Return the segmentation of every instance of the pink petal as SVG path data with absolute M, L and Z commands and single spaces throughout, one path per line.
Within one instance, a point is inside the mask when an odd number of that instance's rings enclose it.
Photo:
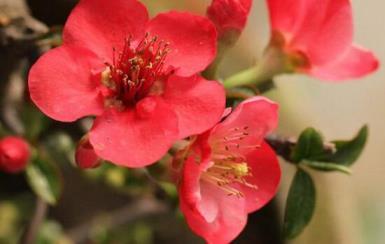
M 182 181 L 180 185 L 180 207 L 186 218 L 187 223 L 194 232 L 205 239 L 209 243 L 229 243 L 240 233 L 246 224 L 247 220 L 247 213 L 245 210 L 245 199 L 233 196 L 229 196 L 215 184 L 209 183 L 201 179 L 203 173 L 210 163 L 211 151 L 207 143 L 207 137 L 209 133 L 199 137 L 194 150 L 196 154 L 188 158 L 185 163 L 182 174 Z M 202 161 L 196 162 L 197 158 Z
M 223 142 L 224 138 L 232 138 L 231 140 L 236 144 L 240 144 L 240 147 L 232 147 L 231 151 L 238 152 L 243 155 L 252 150 L 253 150 L 262 142 L 265 135 L 269 133 L 277 127 L 278 119 L 278 105 L 275 103 L 263 97 L 254 97 L 240 103 L 230 115 L 222 122 L 215 127 L 212 131 L 212 136 L 210 139 L 210 144 L 213 145 L 217 141 Z M 243 138 L 238 140 L 234 140 L 236 134 Z M 226 146 L 224 142 L 222 146 Z
M 197 75 L 185 78 L 173 75 L 167 80 L 163 96 L 165 100 L 176 113 L 179 125 L 179 137 L 182 138 L 195 134 L 201 133 L 211 127 L 221 119 L 225 106 L 225 92 L 223 86 L 215 81 L 208 81 Z
M 309 71 L 304 71 L 313 76 L 324 80 L 335 81 L 341 81 L 354 78 L 359 78 L 377 70 L 379 64 L 378 60 L 372 52 L 366 49 L 354 45 L 343 54 L 343 55 L 333 62 L 327 64 L 323 66 L 316 66 L 312 67 Z
M 65 44 L 71 44 L 90 49 L 106 62 L 111 62 L 113 48 L 121 50 L 125 40 L 131 34 L 134 38 L 139 37 L 144 34 L 144 27 L 148 20 L 148 14 L 145 6 L 136 0 L 81 0 L 72 12 L 67 21 L 64 28 L 63 37 Z
M 194 207 L 186 203 L 182 196 L 180 203 L 181 210 L 184 214 L 187 222 L 191 229 L 198 235 L 204 238 L 208 243 L 223 244 L 229 243 L 238 236 L 245 226 L 247 222 L 247 213 L 245 213 L 245 201 L 234 196 L 227 196 L 226 193 L 215 185 L 207 183 L 203 183 L 201 186 L 202 190 L 201 191 L 202 197 L 201 201 Z M 206 214 L 204 218 L 202 214 Z
M 352 8 L 349 0 L 300 0 L 295 2 L 288 0 L 269 0 L 270 16 L 273 30 L 277 30 L 286 36 L 288 44 L 290 48 L 299 50 L 306 54 L 310 61 L 315 64 L 323 64 L 337 57 L 340 53 L 347 49 L 352 42 L 353 34 L 353 29 Z
M 111 109 L 96 119 L 90 133 L 90 140 L 94 148 L 97 155 L 118 165 L 129 167 L 143 167 L 152 163 L 160 159 L 166 153 L 178 136 L 178 129 L 177 118 L 173 111 L 158 97 L 146 97 L 136 104 L 136 109 L 128 108 L 122 112 Z
M 242 191 L 245 195 L 247 207 L 246 207 L 248 212 L 254 212 L 262 207 L 272 199 L 276 193 L 279 185 L 281 174 L 279 163 L 277 157 L 275 153 L 268 144 L 264 142 L 259 149 L 253 151 L 247 155 L 247 160 L 248 164 L 251 169 L 252 176 L 247 178 L 247 182 L 254 185 L 259 188 L 256 190 L 251 188 L 243 185 L 241 185 Z
M 92 75 L 92 69 L 102 65 L 93 54 L 85 49 L 67 46 L 63 46 L 52 50 L 43 55 L 33 66 L 30 71 L 28 80 L 30 94 L 33 101 L 45 114 L 54 119 L 61 121 L 73 121 L 85 116 L 92 115 L 97 115 L 103 112 L 103 101 L 97 89 L 99 84 L 94 79 Z
M 165 63 L 175 68 L 176 68 L 176 74 L 182 76 L 190 76 L 205 69 L 213 60 L 216 55 L 216 42 L 217 36 L 215 27 L 207 18 L 195 15 L 185 12 L 183 13 L 172 11 L 171 12 L 160 14 L 150 21 L 147 27 L 147 31 L 152 35 L 157 35 L 162 40 L 169 42 L 171 51 L 167 56 Z

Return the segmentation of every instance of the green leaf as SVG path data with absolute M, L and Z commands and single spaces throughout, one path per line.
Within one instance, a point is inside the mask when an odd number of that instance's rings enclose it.
M 30 186 L 35 193 L 37 195 L 43 199 L 43 200 L 52 205 L 56 204 L 61 192 L 62 185 L 61 179 L 58 170 L 51 164 L 47 161 L 43 160 L 39 157 L 35 157 L 32 161 L 27 167 L 26 172 L 27 179 Z
M 316 195 L 315 187 L 312 179 L 306 172 L 299 168 L 298 169 L 295 176 L 290 188 L 287 200 L 285 212 L 283 230 L 283 234 L 286 239 L 292 239 L 299 235 L 302 231 L 307 225 L 310 221 L 313 215 L 315 207 L 315 203 Z
M 327 158 L 328 163 L 329 162 L 333 162 L 342 165 L 346 166 L 350 166 L 358 159 L 362 152 L 366 144 L 368 135 L 368 128 L 366 125 L 361 128 L 359 132 L 352 140 L 348 141 L 334 141 L 333 144 L 334 142 L 336 148 L 336 152 L 334 154 Z
M 294 149 L 291 157 L 293 162 L 297 163 L 304 159 L 312 160 L 315 159 L 319 158 L 324 152 L 323 144 L 323 140 L 321 134 L 316 131 L 316 130 L 312 128 L 309 128 L 302 132 Z
M 325 162 L 311 161 L 304 160 L 299 164 L 309 166 L 310 168 L 315 169 L 321 171 L 327 171 L 325 172 L 334 171 L 338 171 L 347 174 L 351 174 L 351 170 L 346 166 L 329 162 Z

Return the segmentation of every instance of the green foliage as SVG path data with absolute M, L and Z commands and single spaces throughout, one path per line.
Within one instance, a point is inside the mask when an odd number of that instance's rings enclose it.
M 337 162 L 342 165 L 349 166 L 350 166 L 358 159 L 362 152 L 364 148 L 367 141 L 368 133 L 368 125 L 367 127 L 366 125 L 362 127 L 358 133 L 352 140 L 348 141 L 335 141 L 333 142 L 336 148 L 336 153 L 335 153 L 328 158 L 326 159 L 330 162 Z
M 302 169 L 298 168 L 290 188 L 287 200 L 285 212 L 283 230 L 283 234 L 285 238 L 290 239 L 294 238 L 299 235 L 306 226 L 310 221 L 313 215 L 315 207 L 316 193 L 315 187 L 312 178 Z
M 294 148 L 291 155 L 291 159 L 294 163 L 308 166 L 314 169 L 322 171 L 337 171 L 345 173 L 350 173 L 350 169 L 348 167 L 352 165 L 358 158 L 364 149 L 368 135 L 368 129 L 365 125 L 353 139 L 344 141 L 341 140 L 332 142 L 327 144 L 324 143 L 322 135 L 313 128 L 309 128 L 302 132 L 295 147 Z
M 324 151 L 323 140 L 321 134 L 316 131 L 316 130 L 312 128 L 309 128 L 304 131 L 301 134 L 298 140 L 297 144 L 292 153 L 292 157 L 293 162 L 297 163 L 304 159 L 311 160 L 315 160 L 322 155 Z
M 28 166 L 26 170 L 26 174 L 28 182 L 33 191 L 46 202 L 52 205 L 56 204 L 61 192 L 62 184 L 59 172 L 55 166 L 49 162 L 37 156 L 36 156 Z

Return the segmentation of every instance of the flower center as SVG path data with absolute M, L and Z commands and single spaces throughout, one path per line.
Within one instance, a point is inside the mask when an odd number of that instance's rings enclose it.
M 248 145 L 242 142 L 249 134 L 247 126 L 240 128 L 234 128 L 228 131 L 228 133 L 221 139 L 213 142 L 213 146 L 212 166 L 203 173 L 203 179 L 216 185 L 227 193 L 229 196 L 244 197 L 244 194 L 239 186 L 242 185 L 254 189 L 259 189 L 256 185 L 249 183 L 247 178 L 252 177 L 251 168 L 249 167 L 245 157 L 240 153 L 239 149 L 244 148 L 257 148 L 257 145 Z
M 101 74 L 101 82 L 107 89 L 105 93 L 106 105 L 109 106 L 125 107 L 134 105 L 139 100 L 150 94 L 160 94 L 163 82 L 169 73 L 164 70 L 164 62 L 167 55 L 170 51 L 169 47 L 169 43 L 158 39 L 157 36 L 150 37 L 147 32 L 142 41 L 136 47 L 133 47 L 131 37 L 125 39 L 123 50 L 116 55 L 115 48 L 113 51 L 113 64 L 106 63 L 106 68 Z

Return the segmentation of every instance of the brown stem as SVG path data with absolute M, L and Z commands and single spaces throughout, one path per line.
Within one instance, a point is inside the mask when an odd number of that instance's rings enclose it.
M 291 155 L 293 150 L 297 143 L 297 139 L 290 137 L 285 137 L 273 134 L 265 138 L 266 142 L 273 148 L 277 155 L 281 156 L 285 160 L 290 163 L 293 163 L 291 159 Z M 324 150 L 325 154 L 332 154 L 335 150 L 334 144 L 326 143 L 324 145 Z
M 39 197 L 37 197 L 36 202 L 35 210 L 33 216 L 21 238 L 20 244 L 31 244 L 36 243 L 35 241 L 40 227 L 42 223 L 45 218 L 48 208 L 48 204 Z

